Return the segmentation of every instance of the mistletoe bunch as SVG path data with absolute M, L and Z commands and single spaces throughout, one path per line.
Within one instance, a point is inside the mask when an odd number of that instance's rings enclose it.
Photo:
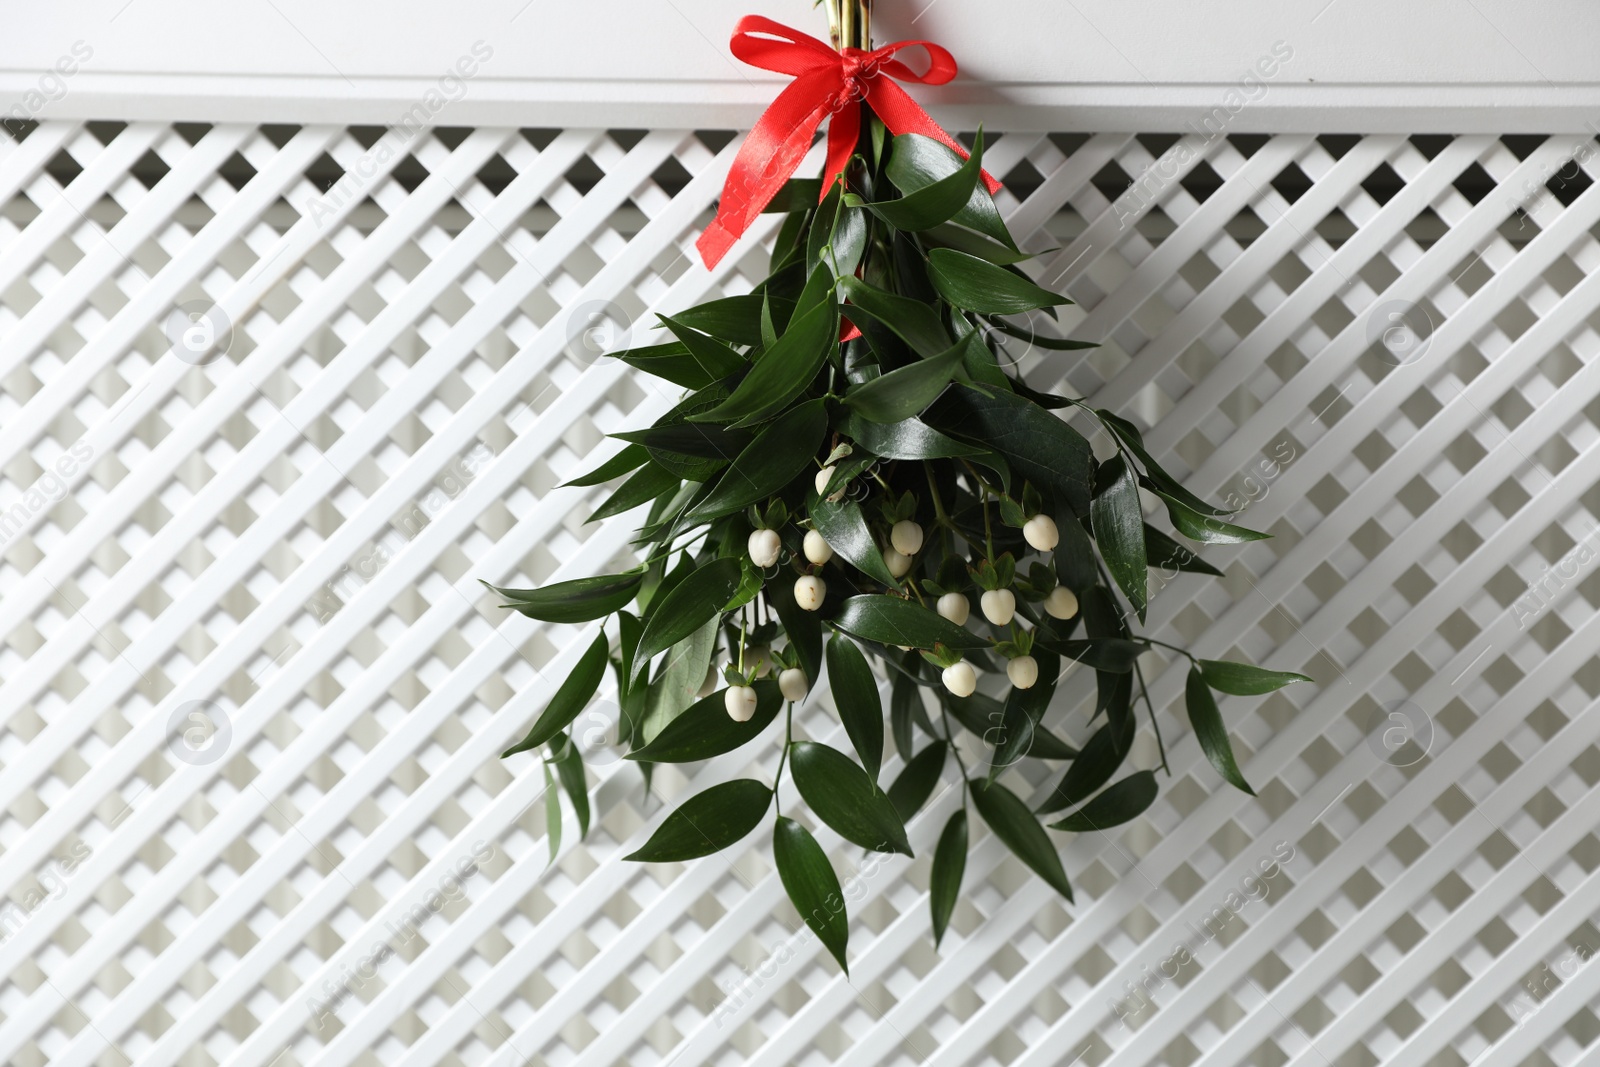
M 1219 575 L 1184 544 L 1146 521 L 1140 491 L 1159 501 L 1178 536 L 1197 543 L 1234 544 L 1266 536 L 1229 523 L 1159 467 L 1133 424 L 1081 400 L 1032 390 L 1012 368 L 1006 340 L 1067 352 L 1090 345 L 1040 336 L 1011 320 L 1070 302 L 1032 282 L 981 176 L 982 130 L 967 159 L 927 136 L 893 136 L 870 120 L 841 184 L 792 179 L 771 209 L 785 212 L 768 277 L 749 294 L 715 300 L 660 320 L 673 339 L 617 354 L 631 366 L 683 387 L 685 398 L 651 427 L 621 434 L 625 448 L 571 485 L 592 486 L 627 476 L 592 518 L 649 508 L 634 543 L 644 563 L 628 572 L 500 593 L 507 607 L 548 623 L 608 621 L 514 753 L 541 747 L 587 826 L 584 768 L 566 731 L 613 668 L 628 754 L 648 775 L 652 764 L 702 761 L 760 740 L 783 712 L 783 742 L 771 782 L 744 777 L 713 786 L 680 804 L 630 860 L 682 862 L 717 851 L 770 824 L 778 874 L 797 909 L 843 968 L 848 929 L 838 877 L 812 833 L 780 810 L 785 775 L 816 818 L 858 847 L 911 855 L 905 825 L 927 803 L 952 760 L 962 777 L 963 805 L 946 822 L 933 855 L 931 903 L 934 941 L 943 935 L 961 888 L 970 808 L 1017 857 L 1070 901 L 1072 892 L 1050 831 L 1076 833 L 1116 826 L 1140 815 L 1158 794 L 1153 769 L 1116 776 L 1134 741 L 1137 691 L 1161 740 L 1138 658 L 1153 645 L 1189 654 L 1136 633 L 1130 623 L 1145 618 L 1149 566 Z M 1247 793 L 1213 694 L 1262 695 L 1304 676 L 1191 657 L 1185 705 L 1200 746 L 1221 777 Z M 1094 670 L 1097 688 L 1087 740 L 1076 748 L 1043 722 L 1066 664 Z M 825 674 L 852 753 L 792 735 L 793 709 Z M 997 776 L 1022 759 L 1060 770 L 1043 802 L 1032 809 Z M 1103 426 L 1112 446 L 1101 460 L 1056 409 L 1071 409 Z M 881 780 L 887 732 L 904 765 L 889 784 Z M 887 716 L 880 701 L 878 675 L 891 681 Z M 558 790 L 546 793 L 559 830 Z

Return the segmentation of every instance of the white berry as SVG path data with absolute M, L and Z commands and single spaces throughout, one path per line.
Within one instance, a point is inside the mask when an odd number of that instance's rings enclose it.
M 952 592 L 944 594 L 938 599 L 936 607 L 939 615 L 959 626 L 965 625 L 970 613 L 970 602 L 964 594 Z
M 924 541 L 924 531 L 920 525 L 910 520 L 902 520 L 893 525 L 890 536 L 891 544 L 896 551 L 907 556 L 913 555 L 920 551 Z
M 814 486 L 816 491 L 819 496 L 824 496 L 829 482 L 833 476 L 836 468 L 832 466 L 828 466 L 819 470 L 815 478 Z
M 1009 589 L 984 591 L 980 601 L 982 613 L 989 622 L 997 626 L 1009 625 L 1015 614 L 1015 594 Z
M 1059 542 L 1059 532 L 1055 522 L 1049 515 L 1039 514 L 1027 520 L 1023 528 L 1023 537 L 1029 545 L 1040 552 L 1048 552 L 1053 550 Z
M 747 544 L 748 553 L 752 563 L 759 569 L 765 569 L 777 563 L 782 547 L 781 539 L 776 531 L 768 529 L 757 529 L 750 534 Z
M 815 611 L 821 607 L 826 594 L 826 583 L 818 576 L 806 575 L 796 580 L 794 588 L 794 597 L 798 606 L 804 610 Z
M 912 561 L 910 556 L 902 553 L 894 548 L 887 548 L 882 555 L 883 561 L 890 574 L 897 579 L 904 576 L 911 569 Z
M 972 695 L 976 687 L 976 675 L 971 665 L 963 661 L 945 668 L 941 676 L 944 686 L 955 696 L 964 698 Z
M 809 683 L 805 672 L 798 668 L 790 668 L 784 670 L 779 674 L 778 683 L 781 694 L 786 701 L 797 702 L 803 700 L 809 690 Z
M 770 650 L 765 646 L 751 646 L 746 651 L 746 664 L 749 674 L 754 677 L 765 677 L 771 672 Z
M 736 722 L 745 722 L 752 718 L 757 708 L 758 700 L 755 690 L 748 686 L 730 686 L 725 692 L 725 707 L 730 717 Z
M 1063 620 L 1072 618 L 1076 615 L 1079 607 L 1078 599 L 1072 591 L 1064 586 L 1057 585 L 1046 597 L 1044 603 L 1044 608 L 1047 614 L 1054 618 Z
M 833 556 L 833 550 L 821 533 L 815 530 L 810 530 L 805 535 L 803 542 L 803 552 L 806 558 L 810 563 L 818 565 L 826 564 Z
M 1036 660 L 1031 656 L 1016 656 L 1007 663 L 1007 675 L 1013 686 L 1019 689 L 1028 689 L 1033 687 L 1038 679 L 1038 666 Z

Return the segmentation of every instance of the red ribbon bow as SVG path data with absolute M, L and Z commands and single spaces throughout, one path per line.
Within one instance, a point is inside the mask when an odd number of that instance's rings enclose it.
M 895 81 L 939 85 L 951 81 L 958 69 L 949 51 L 926 40 L 901 41 L 869 51 L 848 47 L 838 53 L 818 39 L 761 16 L 746 16 L 739 21 L 730 44 L 733 54 L 747 64 L 795 76 L 758 121 L 737 154 L 724 187 L 717 216 L 696 243 L 707 268 L 715 266 L 800 165 L 823 119 L 831 115 L 823 194 L 842 173 L 858 143 L 861 110 L 851 104 L 864 99 L 892 134 L 916 133 L 936 139 L 966 158 L 967 152 L 928 115 Z M 902 49 L 921 46 L 931 57 L 928 71 L 920 75 L 893 56 Z M 1001 184 L 985 171 L 981 177 L 992 194 Z

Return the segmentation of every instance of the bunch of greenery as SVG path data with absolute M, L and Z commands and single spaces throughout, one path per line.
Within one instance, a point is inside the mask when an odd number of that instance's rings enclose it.
M 905 827 L 954 763 L 964 788 L 963 805 L 948 818 L 933 855 L 932 935 L 941 938 L 959 894 L 969 841 L 969 807 L 1021 861 L 1069 900 L 1073 894 L 1050 831 L 1077 833 L 1121 825 L 1147 809 L 1158 793 L 1153 769 L 1118 775 L 1134 739 L 1137 694 L 1161 740 L 1138 658 L 1155 644 L 1190 659 L 1186 712 L 1206 757 L 1225 781 L 1246 792 L 1214 694 L 1263 695 L 1304 676 L 1194 657 L 1134 632 L 1146 616 L 1149 566 L 1219 575 L 1187 546 L 1144 520 L 1140 489 L 1160 500 L 1177 535 L 1192 542 L 1230 545 L 1266 536 L 1229 523 L 1154 462 L 1134 424 L 1080 400 L 1033 390 L 1012 369 L 1006 338 L 1057 351 L 1091 346 L 1039 336 L 1011 319 L 1070 303 L 1020 272 L 1021 252 L 980 180 L 982 131 L 967 159 L 921 135 L 892 138 L 870 117 L 843 186 L 794 179 L 770 209 L 785 212 L 767 279 L 752 291 L 660 318 L 672 340 L 619 353 L 628 364 L 687 390 L 681 402 L 651 427 L 616 435 L 629 443 L 611 460 L 570 484 L 588 487 L 627 476 L 592 518 L 649 508 L 634 543 L 644 563 L 631 571 L 528 589 L 498 589 L 507 607 L 548 623 L 607 622 L 513 754 L 544 746 L 553 843 L 560 826 L 558 779 L 588 827 L 584 766 L 567 731 L 613 667 L 628 757 L 642 767 L 707 760 L 764 738 L 782 712 L 783 743 L 770 779 L 735 778 L 685 799 L 630 860 L 665 862 L 704 857 L 770 825 L 777 870 L 794 905 L 843 968 L 848 928 L 838 877 L 813 834 L 779 807 L 785 776 L 819 821 L 862 848 L 912 854 Z M 1075 748 L 1043 723 L 1062 671 L 1072 661 L 1095 671 L 1097 690 L 1087 741 Z M 851 752 L 792 736 L 793 711 L 825 670 Z M 997 776 L 1022 759 L 1060 770 L 1045 800 L 1032 809 Z M 1056 409 L 1075 409 L 1107 429 L 1115 452 L 1102 460 Z M 887 732 L 904 764 L 891 783 L 881 781 Z M 890 680 L 887 716 L 880 700 L 879 676 Z

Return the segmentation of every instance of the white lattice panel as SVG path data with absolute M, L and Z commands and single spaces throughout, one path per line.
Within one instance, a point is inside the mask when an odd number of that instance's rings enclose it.
M 733 154 L 729 136 L 681 131 L 455 129 L 403 137 L 376 129 L 45 123 L 0 144 L 0 723 L 0 843 L 8 904 L 0 912 L 0 1062 L 19 1064 L 763 1064 L 1580 1065 L 1600 1056 L 1600 927 L 1600 578 L 1600 255 L 1594 143 L 1564 138 L 998 136 L 989 155 L 1013 230 L 1047 252 L 1035 268 L 1080 301 L 1063 325 L 1105 346 L 1089 354 L 1018 353 L 1034 384 L 1085 395 L 1148 426 L 1152 451 L 1200 493 L 1234 497 L 1275 540 L 1207 552 L 1228 577 L 1163 581 L 1151 614 L 1155 637 L 1315 676 L 1321 684 L 1223 706 L 1256 800 L 1221 786 L 1186 730 L 1179 666 L 1149 662 L 1174 774 L 1150 813 L 1118 834 L 1063 841 L 1079 902 L 1070 908 L 983 837 L 942 952 L 927 937 L 927 856 L 953 791 L 909 828 L 921 859 L 875 863 L 821 830 L 852 899 L 852 979 L 846 982 L 786 902 L 759 833 L 722 856 L 664 868 L 621 863 L 681 794 L 735 773 L 771 777 L 777 739 L 699 766 L 658 768 L 650 797 L 596 720 L 579 722 L 600 819 L 547 869 L 541 775 L 529 758 L 498 760 L 592 637 L 502 613 L 477 583 L 532 585 L 624 562 L 630 519 L 582 524 L 605 490 L 554 489 L 613 450 L 604 433 L 645 424 L 674 400 L 656 384 L 596 355 L 585 332 L 748 289 L 763 275 L 759 247 L 707 274 L 688 255 Z M 225 353 L 195 357 L 173 310 L 211 307 Z M 1056 702 L 1061 733 L 1081 738 L 1089 679 L 1073 678 Z M 841 732 L 820 704 L 799 717 L 813 738 Z M 1133 759 L 1154 764 L 1154 736 L 1142 734 Z

